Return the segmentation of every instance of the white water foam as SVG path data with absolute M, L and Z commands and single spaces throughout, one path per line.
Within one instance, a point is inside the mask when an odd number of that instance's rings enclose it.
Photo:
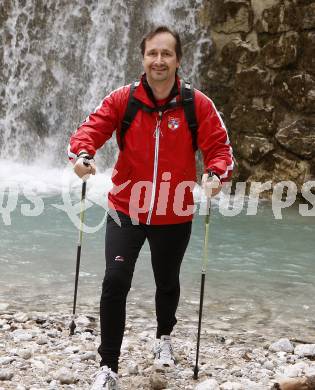
M 79 196 L 82 185 L 82 180 L 77 177 L 74 172 L 70 163 L 64 168 L 53 167 L 49 164 L 39 161 L 35 161 L 30 164 L 24 164 L 0 159 L 0 192 L 13 191 L 26 195 L 34 193 L 44 197 L 48 196 L 59 195 L 64 192 L 75 194 Z M 104 198 L 112 186 L 111 177 L 112 169 L 108 169 L 103 172 L 99 172 L 94 176 L 91 175 L 88 181 L 87 188 L 89 197 L 97 203 L 104 203 Z

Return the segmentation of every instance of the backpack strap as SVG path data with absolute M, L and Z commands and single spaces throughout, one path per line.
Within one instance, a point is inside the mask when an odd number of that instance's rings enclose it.
M 121 125 L 120 134 L 120 139 L 119 146 L 120 150 L 123 150 L 124 144 L 124 137 L 131 124 L 135 117 L 140 107 L 139 106 L 136 102 L 136 101 L 133 97 L 134 92 L 136 88 L 140 83 L 139 81 L 134 81 L 131 85 L 129 95 L 127 106 Z
M 153 108 L 148 106 L 134 98 L 134 91 L 139 85 L 141 81 L 135 81 L 131 84 L 127 106 L 121 125 L 119 147 L 122 151 L 124 147 L 124 137 L 136 115 L 139 109 L 150 113 L 160 111 L 164 112 L 165 110 L 182 105 L 184 110 L 186 120 L 192 136 L 192 142 L 195 152 L 198 148 L 197 143 L 197 134 L 198 126 L 195 113 L 194 98 L 194 89 L 190 84 L 181 80 L 180 91 L 181 101 L 178 103 L 175 99 L 163 106 Z
M 181 80 L 181 99 L 185 115 L 190 131 L 191 131 L 193 147 L 195 151 L 198 149 L 197 140 L 197 135 L 198 125 L 195 112 L 194 95 L 194 90 L 191 84 L 185 82 L 185 81 Z

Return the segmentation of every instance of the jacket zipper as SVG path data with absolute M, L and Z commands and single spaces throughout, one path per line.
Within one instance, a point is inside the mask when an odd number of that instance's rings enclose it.
M 154 133 L 155 141 L 155 147 L 154 162 L 153 177 L 153 181 L 151 197 L 150 206 L 147 219 L 147 224 L 150 224 L 153 210 L 155 201 L 156 190 L 157 178 L 158 167 L 159 147 L 160 136 L 161 130 L 160 128 L 163 112 L 161 111 L 160 110 L 156 125 Z

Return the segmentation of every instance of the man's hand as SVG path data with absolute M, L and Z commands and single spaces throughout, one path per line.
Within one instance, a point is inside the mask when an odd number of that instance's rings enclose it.
M 94 159 L 88 158 L 86 157 L 88 156 L 81 155 L 77 160 L 73 168 L 75 173 L 81 178 L 85 177 L 85 176 L 90 175 L 90 174 L 95 175 L 96 171 L 96 167 Z
M 208 175 L 210 174 L 206 173 L 202 175 L 202 187 L 204 191 L 206 196 L 209 198 L 216 195 L 221 191 L 222 185 L 220 179 L 215 175 L 210 176 Z

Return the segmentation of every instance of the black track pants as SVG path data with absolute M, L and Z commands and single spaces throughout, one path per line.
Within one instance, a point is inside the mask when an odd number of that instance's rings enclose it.
M 121 223 L 120 227 L 109 214 L 107 220 L 105 247 L 106 270 L 102 288 L 100 307 L 101 337 L 101 344 L 98 350 L 101 357 L 101 365 L 107 365 L 114 371 L 118 372 L 118 361 L 125 327 L 126 307 L 126 299 L 131 285 L 135 264 L 140 250 L 147 238 L 151 252 L 151 259 L 156 286 L 156 293 L 155 298 L 157 322 L 157 337 L 170 334 L 177 321 L 175 315 L 177 309 L 180 293 L 179 275 L 181 263 L 190 238 L 191 230 L 191 222 L 181 224 L 163 225 L 147 225 L 143 224 L 133 225 L 130 218 L 126 214 L 118 213 Z

